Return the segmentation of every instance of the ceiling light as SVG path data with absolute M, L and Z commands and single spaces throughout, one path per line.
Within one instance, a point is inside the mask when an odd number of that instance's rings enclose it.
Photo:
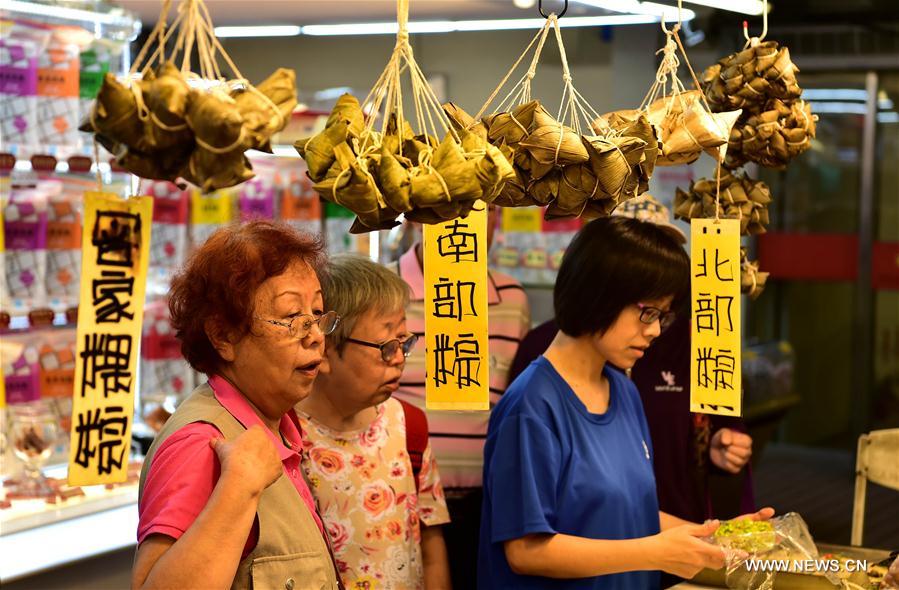
M 505 19 L 442 21 L 409 21 L 408 28 L 410 33 L 440 33 L 457 32 L 538 29 L 546 22 L 541 17 L 532 19 Z M 302 35 L 321 36 L 396 34 L 398 29 L 396 21 L 387 23 L 357 23 L 303 26 L 301 31 Z M 622 14 L 618 15 L 575 17 L 566 17 L 558 20 L 560 27 L 584 27 L 658 23 L 660 16 L 652 14 Z M 683 10 L 682 16 L 684 21 L 695 18 L 695 13 L 690 10 Z M 677 8 L 673 8 L 674 14 L 676 19 Z
M 370 23 L 354 23 L 319 25 L 308 25 L 302 27 L 302 34 L 314 36 L 349 35 L 394 34 L 398 33 L 398 23 L 394 22 Z M 453 23 L 449 21 L 425 21 L 417 22 L 409 21 L 408 26 L 409 33 L 443 33 L 453 31 Z
M 765 4 L 762 0 L 683 0 L 687 3 L 704 6 L 720 10 L 735 12 L 750 15 L 760 15 L 763 13 Z
M 664 17 L 667 22 L 677 22 L 679 15 L 678 7 L 652 2 L 641 2 L 637 0 L 573 0 L 581 4 L 609 11 L 632 15 L 650 15 L 656 17 Z M 680 12 L 680 20 L 685 21 L 693 19 L 696 14 L 691 10 L 683 8 Z M 649 22 L 659 22 L 657 18 Z M 565 19 L 560 19 L 561 24 Z
M 518 8 L 523 9 L 528 9 L 533 8 L 536 4 L 536 0 L 513 0 L 513 4 Z
M 808 100 L 829 100 L 858 101 L 865 102 L 868 97 L 867 91 L 863 89 L 839 88 L 807 88 L 803 90 L 802 98 Z
M 648 6 L 662 7 L 674 11 L 674 17 L 669 16 L 666 11 L 666 20 L 676 19 L 677 7 L 658 4 L 650 2 L 641 2 L 637 0 L 572 0 L 577 3 L 616 12 L 629 13 L 645 13 Z M 763 0 L 684 0 L 684 2 L 729 11 L 750 15 L 762 15 L 764 4 Z
M 264 26 L 221 26 L 214 29 L 216 37 L 223 38 L 252 37 L 277 37 L 296 36 L 301 33 L 301 27 L 290 25 L 276 25 Z
M 1 0 L 0 5 L 0 10 L 40 16 L 91 22 L 106 25 L 112 25 L 128 27 L 132 26 L 135 21 L 131 14 L 118 8 L 108 12 L 97 12 L 62 6 L 17 0 Z

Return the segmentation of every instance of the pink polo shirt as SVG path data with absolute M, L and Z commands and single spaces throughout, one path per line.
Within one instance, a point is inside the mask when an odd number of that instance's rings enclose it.
M 213 424 L 199 422 L 184 426 L 167 438 L 157 450 L 146 479 L 139 509 L 138 545 L 150 534 L 163 534 L 177 540 L 192 524 L 206 505 L 220 475 L 220 465 L 214 450 L 209 445 L 209 439 L 222 436 Z M 290 448 L 265 426 L 244 397 L 226 380 L 217 375 L 208 379 L 217 401 L 247 429 L 258 424 L 268 433 L 283 463 L 283 475 L 290 479 L 324 535 L 324 528 L 315 508 L 315 502 L 302 474 L 301 465 L 302 438 L 298 428 L 296 415 L 292 409 L 281 420 L 279 429 Z M 254 523 L 243 552 L 244 558 L 257 545 L 259 533 L 258 517 Z
M 445 488 L 452 490 L 482 486 L 483 456 L 490 413 L 483 411 L 445 411 L 427 410 L 431 446 L 440 469 L 441 480 Z M 508 385 L 508 373 L 520 342 L 530 329 L 530 310 L 527 296 L 520 283 L 510 276 L 490 269 L 487 282 L 489 353 L 489 387 L 491 408 L 497 403 Z M 426 350 L 430 336 L 425 333 L 425 316 L 424 307 L 425 291 L 423 271 L 418 262 L 414 246 L 389 268 L 399 274 L 410 287 L 412 294 L 406 310 L 407 330 L 420 336 L 418 342 L 407 360 L 395 397 L 425 409 L 426 381 Z

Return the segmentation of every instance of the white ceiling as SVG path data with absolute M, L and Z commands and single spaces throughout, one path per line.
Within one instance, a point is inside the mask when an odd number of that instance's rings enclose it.
M 301 25 L 352 22 L 387 22 L 396 20 L 396 0 L 205 0 L 215 25 L 242 25 L 287 24 Z M 417 20 L 446 20 L 512 18 L 533 18 L 538 16 L 537 7 L 522 10 L 514 6 L 512 0 L 410 0 L 410 18 Z M 145 26 L 156 21 L 162 5 L 161 0 L 117 0 L 117 4 L 138 14 Z M 602 10 L 570 2 L 567 14 L 580 16 L 608 14 Z M 560 0 L 544 0 L 544 12 L 560 11 L 564 3 Z

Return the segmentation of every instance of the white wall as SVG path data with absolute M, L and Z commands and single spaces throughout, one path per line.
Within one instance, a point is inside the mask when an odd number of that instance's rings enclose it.
M 291 67 L 297 71 L 301 95 L 332 87 L 349 86 L 364 96 L 384 68 L 394 44 L 392 36 L 356 36 L 352 37 L 302 37 L 259 39 L 225 39 L 225 46 L 245 76 L 254 81 L 261 80 L 278 66 Z M 598 28 L 562 30 L 570 67 L 576 86 L 598 112 L 636 107 L 652 82 L 657 60 L 655 53 L 660 42 L 658 25 L 637 25 L 604 30 Z M 474 114 L 531 40 L 534 31 L 508 31 L 418 35 L 413 37 L 413 47 L 419 64 L 426 75 L 440 74 L 446 77 L 448 98 Z M 557 108 L 561 90 L 561 68 L 554 38 L 549 38 L 533 86 L 533 95 L 538 97 L 552 110 Z

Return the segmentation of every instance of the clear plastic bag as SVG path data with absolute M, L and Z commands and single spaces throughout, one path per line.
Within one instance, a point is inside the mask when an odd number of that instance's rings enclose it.
M 739 530 L 728 532 L 726 527 L 707 540 L 724 548 L 726 558 L 725 579 L 727 587 L 738 590 L 775 590 L 775 577 L 779 574 L 810 573 L 806 571 L 796 571 L 796 564 L 810 564 L 819 560 L 818 550 L 804 520 L 797 512 L 770 519 L 771 529 L 744 532 Z M 817 572 L 836 588 L 854 588 L 829 568 L 823 567 Z

